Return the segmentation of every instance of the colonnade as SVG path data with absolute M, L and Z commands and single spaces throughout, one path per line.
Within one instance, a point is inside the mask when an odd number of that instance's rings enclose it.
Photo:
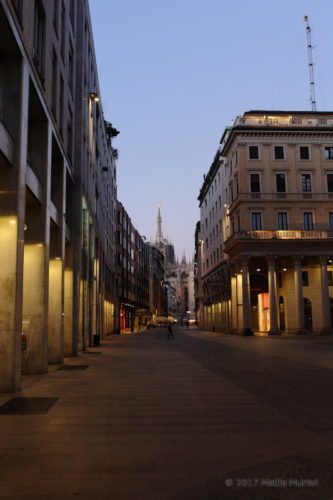
M 244 257 L 239 261 L 241 280 L 241 297 L 238 291 L 240 289 L 237 285 L 237 273 L 234 274 L 232 288 L 232 307 L 234 311 L 232 330 L 245 335 L 253 333 L 251 306 L 250 279 L 250 267 L 251 257 Z M 268 302 L 269 316 L 270 317 L 268 334 L 280 334 L 279 321 L 278 296 L 277 291 L 277 276 L 276 265 L 278 260 L 277 256 L 261 257 L 266 260 L 267 266 L 268 290 L 269 297 Z M 297 256 L 293 258 L 293 277 L 295 304 L 295 318 L 293 318 L 292 325 L 287 329 L 291 333 L 303 333 L 305 329 L 303 285 L 302 276 L 302 256 Z M 320 268 L 320 288 L 318 291 L 320 294 L 321 333 L 326 333 L 330 331 L 332 327 L 331 321 L 329 289 L 327 271 L 327 256 L 320 256 L 319 260 Z M 238 309 L 241 306 L 242 313 L 239 321 L 238 319 Z

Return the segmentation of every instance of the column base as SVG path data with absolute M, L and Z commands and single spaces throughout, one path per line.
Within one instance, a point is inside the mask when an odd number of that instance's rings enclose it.
M 267 332 L 269 336 L 270 335 L 281 335 L 281 331 L 277 330 L 272 330 Z
M 333 333 L 333 329 L 330 327 L 326 327 L 322 328 L 319 332 L 319 335 L 329 335 Z
M 243 336 L 252 336 L 254 335 L 253 331 L 249 328 L 243 328 L 245 329 L 241 330 L 240 334 Z

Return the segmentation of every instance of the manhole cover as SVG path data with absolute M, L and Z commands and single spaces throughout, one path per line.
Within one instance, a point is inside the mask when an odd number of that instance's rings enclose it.
M 0 414 L 4 415 L 7 414 L 46 414 L 58 400 L 60 398 L 49 397 L 51 398 L 43 397 L 21 397 L 13 398 L 0 407 Z
M 58 370 L 85 370 L 90 366 L 88 365 L 83 365 L 76 364 L 78 365 L 73 365 L 65 364 L 58 368 Z

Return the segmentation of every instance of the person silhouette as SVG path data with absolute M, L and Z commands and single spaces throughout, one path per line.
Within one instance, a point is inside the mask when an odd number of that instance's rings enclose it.
M 168 330 L 167 333 L 167 338 L 170 339 L 168 338 L 172 338 L 174 337 L 171 323 L 169 323 L 167 329 Z

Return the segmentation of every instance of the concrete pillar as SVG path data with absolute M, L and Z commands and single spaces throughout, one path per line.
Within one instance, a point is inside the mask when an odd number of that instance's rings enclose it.
M 59 180 L 59 191 L 58 195 L 59 203 L 58 209 L 59 221 L 59 227 L 51 231 L 50 242 L 49 279 L 49 296 L 48 319 L 48 359 L 49 363 L 63 363 L 64 359 L 64 273 L 65 251 L 65 234 L 66 192 L 66 167 L 62 161 L 61 177 Z
M 237 333 L 238 331 L 238 312 L 237 314 L 238 306 L 237 285 L 237 283 L 236 276 L 232 276 L 231 279 L 231 328 L 233 332 Z
M 278 316 L 277 301 L 276 280 L 276 276 L 275 265 L 276 257 L 267 257 L 268 267 L 268 276 L 269 298 L 269 302 L 270 324 L 270 328 L 268 333 L 271 335 L 280 334 L 278 326 Z
M 23 358 L 24 364 L 23 369 L 25 374 L 39 374 L 46 373 L 48 369 L 48 313 L 49 291 L 49 255 L 50 233 L 50 190 L 52 147 L 52 130 L 49 122 L 45 122 L 45 127 L 41 128 L 40 155 L 45 165 L 44 176 L 42 187 L 42 205 L 35 208 L 29 207 L 26 218 L 30 235 L 24 247 L 24 270 L 23 293 L 23 331 L 27 336 L 27 350 Z
M 253 335 L 251 327 L 251 313 L 250 290 L 249 267 L 249 262 L 248 258 L 243 258 L 241 262 L 242 276 L 242 292 L 243 314 L 243 328 L 242 335 Z
M 61 258 L 50 259 L 49 266 L 49 304 L 48 327 L 48 359 L 49 363 L 63 363 L 64 355 L 63 317 L 63 262 Z
M 327 257 L 320 256 L 320 261 L 321 282 L 322 312 L 322 333 L 331 333 L 332 329 L 330 313 L 330 302 L 328 282 L 327 273 Z
M 0 353 L 0 392 L 14 392 L 19 390 L 21 382 L 22 330 L 23 273 L 24 237 L 25 209 L 25 195 L 28 125 L 29 87 L 29 70 L 26 62 L 21 60 L 21 79 L 17 83 L 20 88 L 19 120 L 20 119 L 18 135 L 15 142 L 16 154 L 14 160 L 16 164 L 11 167 L 15 194 L 12 198 L 11 205 L 0 218 Z M 12 214 L 7 214 L 9 209 Z
M 294 274 L 295 296 L 295 320 L 296 318 L 295 327 L 296 333 L 304 333 L 304 305 L 302 283 L 301 258 L 302 257 L 294 257 Z

